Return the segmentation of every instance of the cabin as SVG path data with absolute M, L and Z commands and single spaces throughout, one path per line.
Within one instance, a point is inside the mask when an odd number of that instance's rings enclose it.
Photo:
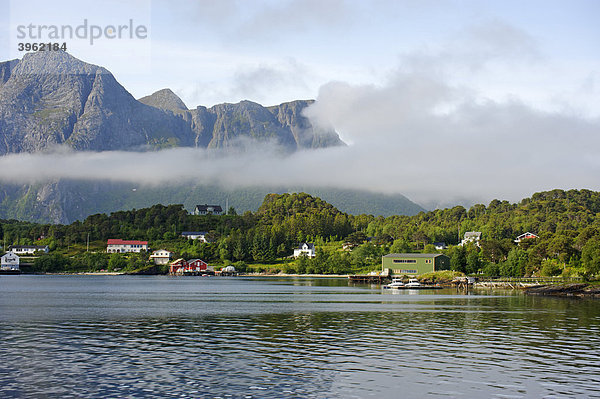
M 139 253 L 142 251 L 148 251 L 148 241 L 137 241 L 117 239 L 109 239 L 107 242 L 107 253 Z
M 308 257 L 309 258 L 313 258 L 316 256 L 315 252 L 315 248 L 313 243 L 301 243 L 298 248 L 294 249 L 294 253 L 292 257 L 297 258 L 304 255 Z
M 519 243 L 523 241 L 523 240 L 532 239 L 536 239 L 540 237 L 538 235 L 528 232 L 527 232 L 518 236 L 514 241 L 515 243 Z
M 155 265 L 161 265 L 168 264 L 172 258 L 173 257 L 173 253 L 169 251 L 162 249 L 153 252 L 151 256 L 150 255 L 150 260 L 152 260 Z
M 27 245 L 22 245 L 18 246 L 11 246 L 9 247 L 9 251 L 13 252 L 14 254 L 23 256 L 24 255 L 32 255 L 36 253 L 37 252 L 42 252 L 47 253 L 49 252 L 49 248 L 47 245 L 45 246 Z
M 193 259 L 188 261 L 182 258 L 176 260 L 170 264 L 169 273 L 172 274 L 195 274 L 199 273 L 214 274 L 214 267 L 209 265 L 205 262 L 199 259 Z
M 205 204 L 203 205 L 197 205 L 195 206 L 193 214 L 196 215 L 210 215 L 208 214 L 217 215 L 221 215 L 223 212 L 222 207 L 219 205 L 211 205 Z
M 0 270 L 7 271 L 5 270 L 14 271 L 20 271 L 20 259 L 18 255 L 11 251 L 9 251 L 0 258 Z
M 474 243 L 477 247 L 481 246 L 479 242 L 481 238 L 482 233 L 480 232 L 475 231 L 465 232 L 464 238 L 459 245 L 459 246 L 463 246 L 468 244 L 469 243 Z
M 208 232 L 186 232 L 181 232 L 181 236 L 187 239 L 195 240 L 199 240 L 201 242 L 209 242 L 207 238 Z
M 394 253 L 382 256 L 382 271 L 388 270 L 395 275 L 419 275 L 431 272 L 450 269 L 450 258 L 447 256 L 442 254 L 418 253 Z

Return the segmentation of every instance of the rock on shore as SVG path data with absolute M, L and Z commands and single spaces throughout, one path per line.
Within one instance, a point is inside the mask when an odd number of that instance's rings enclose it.
M 542 285 L 531 287 L 524 290 L 525 293 L 531 295 L 563 296 L 590 297 L 600 297 L 600 286 L 583 283 L 575 283 L 577 284 Z

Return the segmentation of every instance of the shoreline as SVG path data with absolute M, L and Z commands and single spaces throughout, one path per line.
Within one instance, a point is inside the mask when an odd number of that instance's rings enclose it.
M 527 295 L 538 296 L 570 297 L 577 298 L 600 298 L 600 285 L 588 283 L 565 283 L 538 285 L 516 286 L 512 283 L 507 283 L 502 284 L 498 283 L 491 285 L 476 283 L 471 287 L 477 289 L 492 290 L 497 289 L 515 291 L 520 291 Z M 236 277 L 249 277 L 270 278 L 274 279 L 279 278 L 318 278 L 341 279 L 347 279 L 351 275 L 345 274 L 291 274 L 281 273 L 277 274 L 261 273 L 249 273 L 235 276 Z M 144 274 L 139 274 L 124 272 L 88 272 L 68 273 L 22 273 L 18 275 L 39 275 L 82 276 L 139 276 Z M 358 284 L 371 285 L 375 283 L 362 282 L 358 282 Z M 445 285 L 444 283 L 443 288 L 451 288 L 456 287 L 453 285 Z M 170 276 L 167 274 L 151 274 L 154 276 Z
M 567 297 L 588 298 L 600 298 L 600 285 L 585 283 L 577 283 L 575 284 L 565 284 L 543 285 L 539 285 L 526 288 L 523 290 L 526 295 L 541 296 Z

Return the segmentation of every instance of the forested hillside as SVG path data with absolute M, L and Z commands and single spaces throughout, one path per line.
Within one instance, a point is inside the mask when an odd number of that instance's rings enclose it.
M 300 242 L 309 241 L 317 243 L 316 259 L 286 262 L 286 271 L 330 273 L 344 273 L 378 268 L 381 255 L 392 252 L 436 252 L 433 242 L 444 242 L 450 247 L 443 251 L 451 257 L 452 269 L 463 272 L 510 276 L 541 275 L 593 275 L 600 271 L 600 193 L 587 190 L 554 190 L 535 194 L 517 204 L 495 200 L 487 206 L 479 204 L 468 209 L 458 206 L 453 208 L 420 213 L 414 216 L 375 217 L 371 215 L 348 215 L 319 198 L 304 194 L 268 194 L 257 212 L 247 212 L 242 215 L 213 216 L 196 216 L 188 214 L 182 205 L 157 205 L 144 209 L 94 215 L 69 225 L 45 225 L 3 220 L 0 226 L 1 238 L 8 244 L 48 244 L 54 252 L 71 256 L 73 268 L 84 267 L 76 264 L 82 255 L 67 249 L 83 248 L 89 239 L 94 249 L 101 252 L 108 238 L 149 240 L 152 249 L 165 248 L 185 257 L 199 257 L 210 262 L 225 264 L 237 262 L 238 266 L 255 263 L 282 262 Z M 193 242 L 180 237 L 181 231 L 208 231 L 212 243 Z M 466 231 L 480 231 L 483 237 L 478 245 L 457 246 Z M 514 243 L 515 238 L 526 231 L 536 234 L 540 238 Z M 351 242 L 355 248 L 351 251 L 341 249 L 343 242 Z M 103 254 L 102 266 L 109 266 L 108 255 Z M 145 260 L 140 257 L 136 262 L 140 264 Z

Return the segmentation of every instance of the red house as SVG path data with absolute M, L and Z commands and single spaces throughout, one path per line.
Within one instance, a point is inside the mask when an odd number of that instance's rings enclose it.
M 527 239 L 534 239 L 539 238 L 538 236 L 532 233 L 528 232 L 527 232 L 518 236 L 514 241 L 515 243 L 519 243 L 524 240 Z
M 210 266 L 205 262 L 199 259 L 194 259 L 187 261 L 182 258 L 180 258 L 170 264 L 170 268 L 169 270 L 170 274 L 198 273 L 207 272 L 214 272 L 214 267 Z

